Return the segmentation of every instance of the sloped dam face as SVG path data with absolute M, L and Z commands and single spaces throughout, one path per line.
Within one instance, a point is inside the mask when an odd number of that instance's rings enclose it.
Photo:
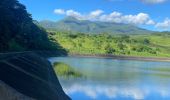
M 4 54 L 0 54 L 0 100 L 68 100 L 70 99 L 64 92 L 56 76 L 50 63 L 44 58 L 34 53 L 27 52 L 25 53 L 20 53 Z

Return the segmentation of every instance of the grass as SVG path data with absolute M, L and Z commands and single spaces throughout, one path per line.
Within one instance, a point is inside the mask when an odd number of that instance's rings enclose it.
M 158 34 L 138 35 L 129 36 L 123 35 L 110 35 L 106 33 L 104 34 L 96 34 L 98 35 L 92 34 L 86 34 L 78 33 L 72 34 L 68 32 L 55 32 L 49 36 L 52 41 L 53 39 L 53 42 L 57 42 L 69 52 L 67 53 L 84 54 L 106 54 L 121 55 L 134 56 L 153 57 L 170 57 L 170 34 L 164 33 Z
M 83 75 L 79 72 L 75 70 L 75 69 L 68 65 L 64 63 L 60 62 L 56 62 L 53 64 L 54 68 L 54 69 L 57 75 L 61 77 L 82 77 Z

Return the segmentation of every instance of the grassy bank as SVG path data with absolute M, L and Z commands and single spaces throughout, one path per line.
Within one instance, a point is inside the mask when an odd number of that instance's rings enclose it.
M 50 37 L 49 35 L 50 39 L 54 42 L 57 42 L 69 52 L 67 53 L 80 54 L 103 54 L 122 55 L 129 56 L 156 57 L 170 57 L 170 34 L 168 33 L 159 33 L 144 35 L 128 35 L 130 36 L 124 35 L 110 35 L 106 33 L 102 34 L 83 34 L 79 33 L 75 34 L 71 34 L 67 32 L 51 32 Z

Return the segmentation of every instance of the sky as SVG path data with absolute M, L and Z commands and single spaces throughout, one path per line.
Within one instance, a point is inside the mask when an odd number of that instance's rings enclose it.
M 80 20 L 87 20 L 94 21 L 109 22 L 122 23 L 136 25 L 136 26 L 151 30 L 158 31 L 170 31 L 170 12 L 169 14 L 170 8 L 170 0 L 20 0 L 18 1 L 25 5 L 29 13 L 32 14 L 33 19 L 38 21 L 45 20 L 50 20 L 57 21 L 62 19 L 67 16 L 75 17 L 76 18 Z

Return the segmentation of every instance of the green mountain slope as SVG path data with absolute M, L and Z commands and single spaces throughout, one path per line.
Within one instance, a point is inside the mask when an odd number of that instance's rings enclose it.
M 66 17 L 66 18 L 57 22 L 50 21 L 46 20 L 42 21 L 39 22 L 39 25 L 49 30 L 57 31 L 55 30 L 62 31 L 69 31 L 73 32 L 90 33 L 94 33 L 94 34 L 98 33 L 102 33 L 117 34 L 145 34 L 152 33 L 152 31 L 144 30 L 146 29 L 139 28 L 135 26 L 127 24 L 123 24 L 107 22 L 92 21 L 84 20 L 78 20 L 72 17 Z
M 106 54 L 119 55 L 134 56 L 153 57 L 170 57 L 170 33 L 166 32 L 158 33 L 143 35 L 119 35 L 99 34 L 82 34 L 78 33 L 72 34 L 69 32 L 56 32 L 52 34 L 50 34 L 51 39 L 52 37 L 54 41 L 56 41 L 63 47 L 69 52 L 67 53 L 76 54 L 89 54 L 93 55 L 98 54 Z

